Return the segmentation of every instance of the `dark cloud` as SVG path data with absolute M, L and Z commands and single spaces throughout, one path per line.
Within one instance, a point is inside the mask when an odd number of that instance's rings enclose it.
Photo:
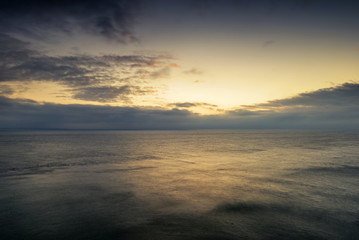
M 67 84 L 73 86 L 90 85 L 98 79 L 95 73 L 90 67 L 85 66 L 80 63 L 76 65 L 72 65 L 71 63 L 63 63 L 62 58 L 56 58 L 44 56 L 32 58 L 30 60 L 22 62 L 17 65 L 13 65 L 10 67 L 1 69 L 3 70 L 0 76 L 0 81 L 6 82 L 9 81 L 27 81 L 31 80 L 46 81 L 55 81 Z M 110 76 L 102 76 L 101 80 L 105 80 L 104 78 Z
M 0 34 L 0 70 L 0 82 L 13 81 L 25 81 L 29 80 L 52 81 L 57 81 L 72 86 L 76 86 L 89 85 L 103 81 L 109 81 L 113 80 L 113 68 L 121 67 L 121 72 L 128 73 L 135 70 L 150 68 L 148 72 L 151 77 L 158 76 L 165 74 L 169 71 L 167 67 L 159 70 L 156 68 L 167 66 L 170 60 L 162 56 L 144 55 L 129 55 L 125 56 L 113 55 L 94 56 L 86 55 L 62 56 L 55 57 L 46 55 L 38 51 L 32 50 L 30 44 L 4 34 Z
M 307 96 L 317 97 L 322 100 L 315 105 L 311 103 L 311 108 L 300 108 L 290 102 L 286 105 L 286 99 L 275 101 L 281 105 L 271 105 L 269 110 L 262 110 L 267 105 L 263 104 L 259 110 L 255 107 L 251 110 L 243 108 L 217 115 L 198 115 L 186 110 L 177 109 L 178 107 L 189 108 L 197 105 L 194 103 L 174 103 L 172 110 L 148 108 L 140 108 L 82 105 L 40 104 L 30 100 L 12 99 L 0 97 L 0 128 L 6 129 L 10 128 L 45 129 L 359 129 L 359 107 L 358 102 L 352 102 L 354 95 L 357 100 L 357 91 L 359 84 L 347 83 L 335 88 L 325 89 L 299 95 L 296 101 L 300 102 L 301 95 L 304 100 Z M 342 95 L 342 101 L 333 101 L 332 97 Z M 330 105 L 323 105 L 324 99 L 328 101 Z
M 72 105 L 50 104 L 38 104 L 31 101 L 21 100 L 12 100 L 4 97 L 0 97 L 0 128 L 14 128 L 57 129 L 164 129 L 177 128 L 175 129 L 187 128 L 191 126 L 191 118 L 192 114 L 188 111 L 175 109 L 171 110 L 153 109 L 147 109 L 123 107 L 98 106 L 90 105 Z
M 263 106 L 272 107 L 298 107 L 302 106 L 307 107 L 322 107 L 326 106 L 331 107 L 336 107 L 359 106 L 359 83 L 344 83 L 344 84 L 334 87 L 322 89 L 316 91 L 304 93 L 298 95 L 291 98 L 288 98 L 270 101 L 266 103 L 257 105 L 259 107 L 265 107 Z
M 216 10 L 220 6 L 225 6 L 233 8 L 240 10 L 245 10 L 247 11 L 256 8 L 263 10 L 271 10 L 276 9 L 282 6 L 308 6 L 314 0 L 289 0 L 285 1 L 279 0 L 258 0 L 254 1 L 248 0 L 187 0 L 188 6 L 196 10 L 201 14 L 207 13 L 210 11 Z M 304 4 L 304 2 L 309 2 L 308 4 Z
M 325 7 L 329 7 L 333 5 L 340 6 L 350 4 L 355 4 L 357 1 L 349 0 L 338 1 L 334 0 L 258 0 L 254 1 L 250 0 L 186 0 L 187 5 L 192 8 L 200 12 L 200 13 L 212 10 L 220 5 L 228 6 L 243 10 L 247 10 L 255 8 L 259 10 L 273 10 L 285 8 L 290 9 L 294 8 L 305 9 Z
M 30 44 L 30 43 L 25 42 L 12 37 L 6 34 L 4 34 L 0 32 L 0 55 L 1 57 L 0 61 L 4 64 L 11 64 L 14 62 L 23 61 L 30 58 L 32 56 L 36 55 L 37 52 L 30 49 L 29 50 Z
M 61 31 L 70 34 L 82 29 L 82 31 L 103 36 L 103 37 L 125 43 L 138 41 L 132 30 L 134 24 L 136 12 L 139 10 L 139 1 L 133 0 L 129 1 L 125 0 L 107 0 L 97 1 L 75 0 L 50 1 L 44 0 L 18 0 L 16 1 L 1 1 L 0 6 L 0 25 L 5 32 L 12 32 L 25 34 L 29 36 L 41 39 L 51 31 Z
M 168 77 L 171 69 L 167 66 L 172 62 L 173 58 L 162 55 L 127 55 L 123 56 L 117 55 L 105 55 L 99 56 L 83 55 L 61 56 L 49 56 L 42 52 L 31 49 L 32 45 L 5 34 L 0 34 L 0 82 L 8 82 L 19 81 L 23 82 L 34 81 L 56 82 L 71 88 L 75 93 L 74 98 L 85 100 L 97 100 L 103 102 L 111 101 L 120 96 L 122 100 L 128 100 L 131 94 L 135 95 L 155 92 L 151 91 L 145 91 L 140 88 L 141 82 L 152 79 Z M 118 84 L 120 82 L 127 85 L 124 87 L 113 87 L 114 83 Z
M 168 105 L 170 106 L 184 108 L 188 108 L 197 106 L 197 104 L 189 102 L 185 102 L 183 103 L 173 103 Z
M 148 16 L 154 13 L 159 13 L 166 17 L 170 15 L 177 16 L 180 11 L 182 18 L 188 17 L 188 12 L 194 11 L 201 14 L 203 13 L 212 12 L 219 16 L 229 13 L 223 9 L 234 9 L 241 13 L 249 12 L 250 16 L 255 15 L 259 18 L 263 17 L 263 13 L 277 11 L 276 13 L 283 14 L 282 10 L 296 11 L 299 9 L 314 9 L 319 12 L 329 8 L 328 14 L 332 15 L 332 10 L 345 9 L 355 10 L 358 5 L 357 1 L 345 0 L 341 1 L 327 0 L 258 0 L 254 1 L 246 0 L 193 0 L 173 1 L 155 0 L 151 1 L 139 0 L 104 0 L 100 1 L 90 0 L 56 0 L 52 1 L 44 0 L 16 0 L 12 1 L 0 1 L 0 27 L 4 33 L 19 33 L 42 40 L 49 36 L 52 32 L 56 32 L 60 31 L 70 35 L 79 32 L 79 31 L 101 36 L 108 39 L 124 43 L 135 42 L 139 40 L 133 30 L 139 15 L 145 12 L 144 16 Z M 173 12 L 167 12 L 172 6 L 177 6 Z M 290 16 L 283 15 L 287 20 Z M 308 18 L 307 14 L 303 17 Z
M 10 94 L 14 93 L 14 91 L 10 86 L 4 85 L 0 85 L 0 95 L 12 95 Z
M 256 116 L 261 115 L 269 113 L 273 113 L 273 111 L 267 110 L 252 110 L 254 111 L 243 109 L 238 109 L 236 110 L 228 111 L 228 115 L 233 116 L 243 116 L 241 117 Z
M 30 105 L 28 104 L 34 105 L 38 105 L 39 103 L 35 101 L 28 99 L 12 99 L 2 96 L 0 96 L 0 107 L 8 106 L 13 107 L 13 106 Z M 0 109 L 3 110 L 3 108 Z
M 143 62 L 151 62 L 156 57 L 150 56 L 87 56 L 83 55 L 75 56 L 50 57 L 45 55 L 40 55 L 24 59 L 18 58 L 10 64 L 10 62 L 5 59 L 0 60 L 0 66 L 2 66 L 2 71 L 0 74 L 0 81 L 25 81 L 29 80 L 48 81 L 56 81 L 71 86 L 78 86 L 98 84 L 102 82 L 111 83 L 111 81 L 118 80 L 118 76 L 114 77 L 113 73 L 116 71 L 121 71 L 123 76 L 128 75 L 138 68 L 144 68 L 149 66 L 147 65 L 143 65 Z M 168 68 L 164 68 L 159 70 L 155 69 L 148 70 L 148 77 L 153 78 L 168 76 L 169 72 Z M 166 64 L 162 61 L 159 61 L 157 65 Z M 135 71 L 132 77 L 136 78 L 137 75 Z M 143 73 L 137 76 L 143 78 Z
M 168 104 L 168 106 L 182 108 L 201 107 L 210 107 L 214 108 L 219 106 L 212 104 L 211 104 L 200 102 L 182 102 L 180 103 L 174 103 Z
M 90 101 L 105 102 L 110 102 L 117 98 L 119 95 L 126 96 L 132 93 L 129 86 L 125 85 L 126 86 L 118 87 L 108 87 L 110 86 L 95 87 L 79 88 L 75 90 L 76 94 L 74 94 L 73 98 L 78 99 Z
M 122 56 L 116 55 L 104 55 L 103 58 L 106 61 L 115 63 L 120 64 L 127 64 L 129 67 L 134 68 L 156 68 L 166 66 L 168 65 L 170 61 L 174 60 L 174 58 L 168 57 L 164 57 L 163 55 L 159 55 L 142 53 L 143 54 L 135 55 Z
M 110 86 L 90 87 L 82 88 L 78 88 L 74 90 L 75 94 L 73 96 L 74 99 L 87 100 L 85 101 L 108 102 L 113 102 L 119 100 L 126 102 L 130 102 L 130 97 L 136 95 L 142 95 L 150 93 L 153 93 L 153 91 L 146 90 L 136 86 L 125 85 L 120 87 Z

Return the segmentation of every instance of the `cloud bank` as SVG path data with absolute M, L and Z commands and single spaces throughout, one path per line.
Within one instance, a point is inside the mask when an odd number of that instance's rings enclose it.
M 18 99 L 0 98 L 0 128 L 5 129 L 344 129 L 354 129 L 359 130 L 359 83 L 346 83 L 339 86 L 301 94 L 290 98 L 276 100 L 261 104 L 249 106 L 243 106 L 235 110 L 219 115 L 201 115 L 195 114 L 185 109 L 175 108 L 181 106 L 185 108 L 193 106 L 199 103 L 175 103 L 172 109 L 130 107 L 122 107 L 79 105 L 42 104 L 29 100 Z

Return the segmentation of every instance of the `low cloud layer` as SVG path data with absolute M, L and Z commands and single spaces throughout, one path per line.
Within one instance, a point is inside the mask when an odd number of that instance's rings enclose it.
M 339 108 L 354 107 L 358 106 L 359 102 L 359 83 L 349 82 L 336 87 L 326 88 L 315 91 L 298 94 L 298 95 L 291 98 L 280 99 L 276 100 L 270 101 L 266 103 L 248 106 L 245 106 L 254 109 L 263 108 L 277 108 L 281 107 L 298 108 L 315 108 L 319 107 L 322 108 L 326 107 L 331 108 Z
M 301 94 L 292 98 L 273 101 L 259 105 L 247 106 L 219 115 L 209 115 L 201 116 L 184 109 L 180 110 L 176 107 L 192 107 L 197 103 L 178 103 L 173 105 L 174 108 L 169 110 L 157 108 L 140 108 L 80 105 L 40 104 L 30 100 L 12 99 L 0 97 L 0 128 L 5 129 L 355 129 L 359 130 L 359 112 L 358 83 L 346 83 L 340 86 Z M 307 104 L 310 108 L 302 107 L 303 103 Z M 333 98 L 339 98 L 336 102 Z M 271 107 L 266 109 L 263 107 Z

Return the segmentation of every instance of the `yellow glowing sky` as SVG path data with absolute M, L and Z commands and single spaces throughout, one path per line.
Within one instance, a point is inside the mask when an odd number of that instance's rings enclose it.
M 275 42 L 263 49 L 262 42 L 258 41 L 254 43 L 242 42 L 233 42 L 227 45 L 226 41 L 201 44 L 184 42 L 173 46 L 158 46 L 150 41 L 134 46 L 129 46 L 127 51 L 125 46 L 109 46 L 104 42 L 103 53 L 126 54 L 130 52 L 151 50 L 170 52 L 175 58 L 174 62 L 179 66 L 170 68 L 170 74 L 164 78 L 152 79 L 148 85 L 156 89 L 156 93 L 148 95 L 134 97 L 131 103 L 119 101 L 106 102 L 110 105 L 151 106 L 165 106 L 169 103 L 182 102 L 204 102 L 217 105 L 221 108 L 228 109 L 244 105 L 248 105 L 291 96 L 301 92 L 310 91 L 352 80 L 358 80 L 359 71 L 357 65 L 359 61 L 359 51 L 350 46 L 342 49 L 325 46 L 309 45 L 299 46 L 294 43 L 285 43 Z M 4 85 L 13 86 L 17 91 L 9 97 L 16 98 L 27 98 L 42 102 L 49 102 L 67 104 L 75 103 L 88 104 L 105 104 L 92 101 L 87 101 L 72 99 L 69 87 L 51 82 L 32 81 L 26 84 L 22 82 L 5 83 Z M 86 48 L 82 47 L 84 51 L 89 50 L 98 51 L 99 46 L 94 48 L 85 44 Z M 198 72 L 192 73 L 185 73 L 194 69 Z
M 304 21 L 298 23 L 299 17 L 291 24 L 278 26 L 273 23 L 270 28 L 255 22 L 244 23 L 239 27 L 234 25 L 226 24 L 226 20 L 209 21 L 211 15 L 203 18 L 194 16 L 188 20 L 178 20 L 174 17 L 170 22 L 163 21 L 168 15 L 162 8 L 162 12 L 155 12 L 139 19 L 136 33 L 140 41 L 128 45 L 104 39 L 99 36 L 90 36 L 83 33 L 68 35 L 59 33 L 53 35 L 50 41 L 44 41 L 22 38 L 32 42 L 34 47 L 45 51 L 49 56 L 65 56 L 83 54 L 94 56 L 109 55 L 126 55 L 148 53 L 159 55 L 163 53 L 172 57 L 168 65 L 154 68 L 153 72 L 166 68 L 167 74 L 149 79 L 139 80 L 135 83 L 145 89 L 150 89 L 147 94 L 138 94 L 125 101 L 119 98 L 112 101 L 102 102 L 74 99 L 71 87 L 58 82 L 36 81 L 20 81 L 4 82 L 0 85 L 13 88 L 14 92 L 6 97 L 31 99 L 36 101 L 66 104 L 87 104 L 123 106 L 149 106 L 171 108 L 172 103 L 196 102 L 217 105 L 214 109 L 205 105 L 190 110 L 202 113 L 214 113 L 244 105 L 249 105 L 292 96 L 304 92 L 333 86 L 346 82 L 359 80 L 359 44 L 357 36 L 350 37 L 351 30 L 332 32 L 329 26 L 325 29 L 317 29 Z M 108 86 L 120 86 L 122 83 L 120 79 L 127 76 L 118 69 L 109 69 L 114 79 Z M 232 20 L 236 17 L 229 18 L 227 20 Z

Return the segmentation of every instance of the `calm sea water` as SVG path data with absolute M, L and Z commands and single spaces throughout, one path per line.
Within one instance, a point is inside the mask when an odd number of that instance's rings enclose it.
M 359 132 L 285 131 L 78 131 L 0 132 L 0 227 L 1 239 L 299 239 L 359 239 Z

